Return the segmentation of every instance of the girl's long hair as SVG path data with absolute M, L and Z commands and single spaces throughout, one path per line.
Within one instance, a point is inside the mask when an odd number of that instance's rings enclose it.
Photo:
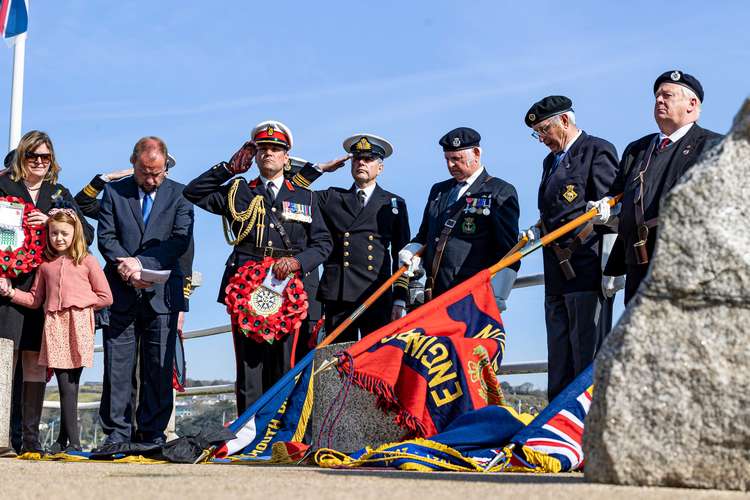
M 63 211 L 54 211 L 49 217 L 47 222 L 48 234 L 48 240 L 44 252 L 45 259 L 52 260 L 59 256 L 54 250 L 49 240 L 50 236 L 49 228 L 52 222 L 64 222 L 70 224 L 74 227 L 73 239 L 68 254 L 76 265 L 80 264 L 88 254 L 88 252 L 82 225 L 78 216 L 71 209 L 67 209 Z

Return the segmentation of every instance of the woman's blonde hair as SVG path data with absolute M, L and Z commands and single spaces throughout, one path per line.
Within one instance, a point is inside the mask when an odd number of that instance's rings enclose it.
M 50 225 L 54 222 L 62 222 L 70 224 L 74 227 L 73 239 L 68 254 L 76 265 L 81 264 L 84 259 L 88 254 L 88 252 L 82 225 L 80 221 L 79 217 L 73 209 L 51 209 L 47 220 L 48 238 L 47 244 L 44 251 L 44 255 L 49 261 L 54 259 L 59 256 L 53 249 L 49 241 L 50 235 Z
M 58 175 L 61 168 L 57 162 L 52 142 L 47 133 L 37 130 L 33 130 L 28 132 L 22 137 L 16 150 L 15 156 L 11 168 L 10 176 L 14 183 L 26 178 L 28 174 L 25 164 L 25 157 L 27 152 L 34 152 L 40 145 L 45 144 L 49 150 L 51 155 L 51 161 L 44 180 L 56 185 L 58 179 Z

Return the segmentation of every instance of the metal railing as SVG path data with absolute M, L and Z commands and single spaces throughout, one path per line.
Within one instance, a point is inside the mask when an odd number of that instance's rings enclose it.
M 547 373 L 547 361 L 538 361 L 529 361 L 505 363 L 500 366 L 498 375 L 513 375 Z M 235 384 L 223 384 L 217 385 L 185 388 L 185 392 L 176 392 L 176 397 L 185 397 L 226 394 L 233 393 L 235 389 Z M 183 334 L 185 340 L 212 336 L 231 332 L 231 324 L 190 331 Z M 544 285 L 544 274 L 534 274 L 518 277 L 514 283 L 513 289 Z M 78 405 L 78 409 L 95 409 L 99 408 L 99 402 L 85 402 Z M 44 401 L 44 408 L 59 409 L 59 401 Z M 103 352 L 103 346 L 97 345 L 94 352 Z

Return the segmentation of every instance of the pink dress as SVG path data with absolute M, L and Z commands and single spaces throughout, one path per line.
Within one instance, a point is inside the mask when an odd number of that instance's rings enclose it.
M 67 369 L 93 366 L 94 330 L 94 311 L 112 305 L 112 294 L 102 269 L 95 257 L 89 254 L 77 266 L 70 257 L 59 257 L 51 261 L 42 263 L 35 276 L 35 281 L 29 292 L 16 290 L 11 302 L 30 308 L 37 308 L 44 304 L 45 320 L 38 364 L 54 368 Z

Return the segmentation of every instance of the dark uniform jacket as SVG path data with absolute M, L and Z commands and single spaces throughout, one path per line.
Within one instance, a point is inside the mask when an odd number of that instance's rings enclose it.
M 618 238 L 605 270 L 607 276 L 616 276 L 626 274 L 627 267 L 637 266 L 633 244 L 639 241 L 638 230 L 635 218 L 635 200 L 639 189 L 638 174 L 653 141 L 657 140 L 658 134 L 650 134 L 628 145 L 623 154 L 620 164 L 620 168 L 609 194 L 613 196 L 623 192 L 622 211 L 619 217 Z M 681 139 L 656 154 L 661 155 L 670 155 L 666 167 L 661 171 L 651 168 L 647 169 L 644 203 L 646 221 L 658 216 L 660 205 L 665 195 L 676 185 L 679 180 L 695 163 L 701 154 L 720 141 L 722 135 L 702 128 L 695 123 Z M 656 239 L 657 228 L 653 227 L 649 232 L 647 243 L 648 256 L 652 255 Z
M 587 201 L 596 201 L 607 195 L 614 180 L 618 169 L 618 159 L 615 147 L 607 141 L 582 132 L 570 147 L 553 172 L 555 154 L 551 153 L 544 159 L 542 181 L 539 188 L 538 203 L 541 221 L 545 230 L 549 232 L 585 213 Z M 571 265 L 576 275 L 573 279 L 567 280 L 559 264 L 559 260 L 551 247 L 543 247 L 545 286 L 545 292 L 548 296 L 581 291 L 598 291 L 601 286 L 601 235 L 596 231 L 590 234 L 575 250 L 570 259 Z M 572 244 L 577 233 L 573 232 L 555 241 L 563 248 L 568 248 Z
M 518 231 L 519 207 L 516 190 L 511 184 L 490 175 L 484 170 L 476 180 L 454 204 L 447 206 L 450 192 L 457 183 L 454 178 L 432 185 L 418 233 L 412 241 L 426 245 L 423 262 L 428 277 L 432 275 L 432 265 L 439 236 L 450 215 L 457 211 L 454 218 L 456 222 L 444 251 L 434 284 L 433 297 L 441 293 L 496 263 L 516 244 Z M 469 206 L 473 203 L 480 207 L 472 213 Z M 520 267 L 520 262 L 510 267 L 517 271 Z M 489 210 L 489 214 L 484 216 L 483 209 Z
M 333 250 L 326 261 L 317 298 L 324 301 L 360 302 L 369 296 L 398 269 L 398 253 L 410 240 L 410 231 L 405 201 L 400 197 L 376 185 L 365 207 L 360 208 L 355 186 L 349 189 L 333 188 L 318 192 L 321 212 L 333 239 Z M 408 297 L 407 281 L 403 280 L 395 289 L 393 298 L 406 301 Z
M 41 338 L 44 314 L 42 309 L 30 309 L 14 304 L 6 297 L 0 297 L 0 338 L 8 338 L 14 340 L 16 347 L 23 350 L 38 351 L 41 345 Z M 60 184 L 54 184 L 44 181 L 41 185 L 35 207 L 45 214 L 56 205 L 54 196 L 71 205 L 77 210 L 83 227 L 86 241 L 89 246 L 93 241 L 94 229 L 83 217 L 79 208 L 75 203 L 69 191 Z M 9 171 L 5 171 L 0 177 L 0 196 L 13 196 L 23 198 L 26 202 L 34 204 L 30 195 L 22 181 L 12 181 Z M 36 270 L 11 279 L 12 286 L 27 292 L 32 286 Z
M 262 245 L 256 247 L 257 224 L 242 241 L 235 246 L 226 264 L 218 300 L 223 304 L 226 285 L 239 267 L 249 260 L 259 261 L 257 254 L 267 249 L 292 250 L 295 258 L 299 261 L 303 274 L 308 274 L 322 264 L 330 253 L 332 247 L 331 238 L 320 213 L 316 194 L 289 181 L 285 180 L 273 204 L 265 187 L 257 178 L 248 183 L 244 178 L 239 178 L 235 200 L 235 211 L 240 212 L 245 211 L 254 197 L 260 195 L 264 197 L 264 204 L 267 210 Z M 234 176 L 220 163 L 190 182 L 184 190 L 184 195 L 188 200 L 207 211 L 220 215 L 232 221 L 228 198 L 230 187 L 235 181 L 226 183 Z M 293 203 L 310 213 L 311 222 L 288 219 L 288 205 L 283 202 Z M 272 224 L 268 213 L 272 213 L 285 229 L 292 245 L 292 249 L 287 249 L 279 232 Z M 234 231 L 239 229 L 239 224 L 233 224 Z

